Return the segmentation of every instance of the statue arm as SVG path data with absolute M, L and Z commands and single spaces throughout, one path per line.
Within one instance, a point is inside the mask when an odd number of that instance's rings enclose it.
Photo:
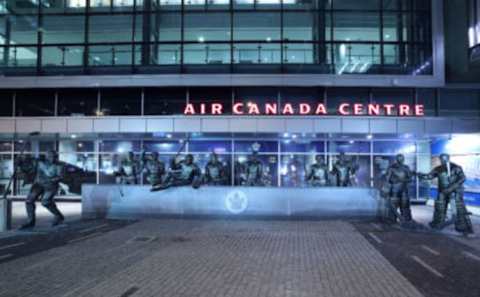
M 313 170 L 311 166 L 309 167 L 311 168 L 307 169 L 306 180 L 309 181 L 312 179 L 313 174 Z
M 431 180 L 437 177 L 438 175 L 437 169 L 435 167 L 433 170 L 426 174 L 422 173 L 417 173 L 417 174 L 421 179 L 426 180 Z
M 455 182 L 452 183 L 445 191 L 445 192 L 450 193 L 462 187 L 466 179 L 466 177 L 463 171 L 460 167 L 457 167 L 455 170 L 456 178 Z

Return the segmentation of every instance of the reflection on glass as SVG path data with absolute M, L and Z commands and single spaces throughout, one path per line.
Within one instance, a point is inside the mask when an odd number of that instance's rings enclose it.
M 304 187 L 306 184 L 306 172 L 307 168 L 311 165 L 312 161 L 311 162 L 312 157 L 308 155 L 296 155 L 292 154 L 290 155 L 285 155 L 281 157 L 282 162 L 281 163 L 280 173 L 281 177 L 281 186 L 294 187 Z
M 261 164 L 261 176 L 255 179 L 257 180 L 256 185 L 259 186 L 276 186 L 278 178 L 277 155 L 261 154 L 256 157 Z M 252 154 L 236 154 L 234 160 L 235 158 L 234 167 L 234 184 L 241 186 L 246 186 L 252 178 L 252 167 L 249 166 L 249 162 Z
M 3 195 L 6 190 L 7 187 L 10 179 L 13 173 L 13 165 L 12 158 L 10 154 L 0 154 L 0 195 Z
M 61 153 L 59 156 L 59 160 L 64 162 L 65 168 L 65 179 L 61 182 L 60 195 L 81 195 L 81 184 L 96 184 L 96 172 L 97 162 L 96 158 L 94 154 Z

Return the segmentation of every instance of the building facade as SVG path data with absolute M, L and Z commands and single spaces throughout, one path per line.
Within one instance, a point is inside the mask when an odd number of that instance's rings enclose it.
M 418 171 L 428 171 L 441 151 L 453 153 L 454 160 L 467 167 L 469 178 L 467 188 L 473 204 L 477 203 L 480 173 L 480 80 L 475 62 L 478 30 L 478 1 L 473 0 L 460 6 L 439 0 L 104 0 L 6 1 L 0 4 L 0 94 L 3 106 L 0 110 L 1 153 L 3 185 L 7 183 L 16 157 L 24 146 L 26 154 L 37 155 L 55 148 L 75 178 L 62 188 L 61 195 L 79 197 L 79 183 L 112 183 L 122 154 L 158 151 L 166 162 L 179 151 L 193 154 L 202 168 L 211 152 L 216 152 L 230 173 L 230 185 L 237 185 L 236 171 L 252 151 L 258 151 L 265 168 L 265 186 L 306 186 L 305 171 L 317 154 L 323 155 L 330 166 L 343 151 L 361 166 L 356 179 L 357 186 L 370 187 L 377 186 L 385 169 L 397 153 L 405 153 L 409 166 Z M 411 187 L 412 197 L 426 198 L 431 186 L 416 180 Z M 14 196 L 22 196 L 29 188 L 19 179 L 15 184 Z M 27 134 L 38 130 L 40 135 L 27 140 Z M 467 14 L 473 6 L 477 14 Z M 465 23 L 456 20 L 460 14 Z

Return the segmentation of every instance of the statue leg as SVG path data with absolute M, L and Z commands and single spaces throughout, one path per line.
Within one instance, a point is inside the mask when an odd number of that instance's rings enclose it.
M 445 223 L 446 215 L 448 204 L 448 197 L 445 195 L 439 192 L 437 198 L 437 199 L 434 204 L 434 210 L 433 219 L 431 223 L 429 224 L 431 228 L 438 229 L 442 225 Z
M 46 189 L 42 199 L 42 205 L 48 210 L 55 216 L 53 223 L 52 221 L 52 226 L 55 226 L 60 224 L 64 221 L 64 217 L 63 215 L 57 207 L 57 206 L 54 200 L 54 196 L 55 196 L 58 190 L 57 186 L 52 188 L 50 188 Z
M 35 226 L 36 220 L 36 207 L 35 203 L 39 196 L 43 194 L 44 188 L 36 184 L 33 184 L 27 197 L 25 202 L 27 217 L 28 217 L 27 222 L 20 227 L 20 229 L 27 229 L 32 228 Z
M 401 214 L 405 222 L 406 221 L 411 221 L 412 219 L 410 204 L 410 198 L 408 194 L 408 190 L 403 188 L 400 194 L 400 208 Z
M 397 223 L 397 214 L 398 213 L 397 211 L 399 207 L 400 203 L 400 200 L 396 191 L 392 191 L 392 192 L 389 198 L 388 199 L 390 200 L 391 208 L 389 211 L 389 221 L 391 221 L 393 223 Z
M 468 214 L 468 211 L 465 205 L 463 197 L 463 191 L 458 191 L 455 193 L 451 193 L 455 196 L 451 199 L 455 199 L 456 211 L 455 225 L 455 229 L 459 232 L 469 234 L 469 233 L 473 233 L 473 229 L 472 224 L 470 218 Z

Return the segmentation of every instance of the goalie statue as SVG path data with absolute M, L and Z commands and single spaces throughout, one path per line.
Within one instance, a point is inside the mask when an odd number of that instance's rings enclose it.
M 429 224 L 432 229 L 441 230 L 449 224 L 446 220 L 448 206 L 450 203 L 453 212 L 452 221 L 455 225 L 455 230 L 466 235 L 473 234 L 473 229 L 469 214 L 466 208 L 463 197 L 464 190 L 463 185 L 466 179 L 463 169 L 457 164 L 450 162 L 450 156 L 447 154 L 440 154 L 440 160 L 441 164 L 433 169 L 429 174 L 418 174 L 420 178 L 430 180 L 437 178 L 438 184 L 438 190 L 437 199 L 435 199 L 433 220 Z

